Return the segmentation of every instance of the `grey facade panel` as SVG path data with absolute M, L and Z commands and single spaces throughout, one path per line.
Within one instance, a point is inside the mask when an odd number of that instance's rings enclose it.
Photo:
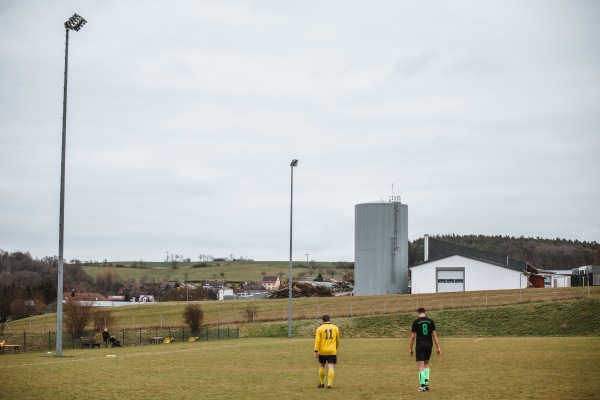
M 404 293 L 408 293 L 408 206 L 397 202 L 389 203 L 371 203 L 359 204 L 355 206 L 355 294 L 360 296 Z

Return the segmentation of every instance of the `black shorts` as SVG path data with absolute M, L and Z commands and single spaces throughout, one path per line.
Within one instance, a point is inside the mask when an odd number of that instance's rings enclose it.
M 319 353 L 318 359 L 320 364 L 336 364 L 337 360 L 337 356 L 335 355 L 320 355 Z
M 429 361 L 432 351 L 433 347 L 431 346 L 418 346 L 420 347 L 416 347 L 415 351 L 416 361 Z

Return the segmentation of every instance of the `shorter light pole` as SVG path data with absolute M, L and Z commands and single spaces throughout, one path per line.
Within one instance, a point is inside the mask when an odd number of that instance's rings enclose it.
M 298 164 L 298 160 L 294 158 L 290 164 L 291 170 L 291 185 L 290 208 L 290 242 L 289 265 L 289 287 L 288 326 L 288 337 L 292 337 L 292 271 L 292 233 L 293 211 L 293 170 Z
M 188 286 L 188 273 L 185 273 L 185 277 L 186 291 L 186 302 L 189 301 Z
M 309 261 L 309 256 L 310 254 L 309 253 L 305 253 L 305 254 L 307 257 L 307 264 Z

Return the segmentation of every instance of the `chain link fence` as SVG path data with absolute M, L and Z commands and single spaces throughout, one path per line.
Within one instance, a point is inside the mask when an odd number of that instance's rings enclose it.
M 239 327 L 219 326 L 217 327 L 205 327 L 196 332 L 192 332 L 188 329 L 181 327 L 155 328 L 121 329 L 110 334 L 123 346 L 140 346 L 162 344 L 168 339 L 166 343 L 237 339 L 239 338 Z M 44 351 L 53 352 L 56 346 L 56 333 L 50 331 L 46 333 L 27 333 L 17 334 L 11 333 L 2 335 L 0 340 L 8 344 L 16 344 L 21 346 L 21 351 L 38 352 Z M 63 334 L 63 349 L 99 348 L 111 346 L 111 342 L 104 342 L 100 333 L 89 331 L 82 334 Z

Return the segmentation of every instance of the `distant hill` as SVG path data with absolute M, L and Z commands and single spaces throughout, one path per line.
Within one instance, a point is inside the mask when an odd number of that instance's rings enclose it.
M 600 265 L 600 245 L 595 242 L 583 242 L 576 240 L 523 237 L 472 235 L 453 235 L 430 235 L 435 239 L 501 256 L 525 261 L 537 268 L 556 270 L 566 270 L 587 265 Z M 424 239 L 420 238 L 409 243 L 409 267 L 423 261 L 424 261 Z

